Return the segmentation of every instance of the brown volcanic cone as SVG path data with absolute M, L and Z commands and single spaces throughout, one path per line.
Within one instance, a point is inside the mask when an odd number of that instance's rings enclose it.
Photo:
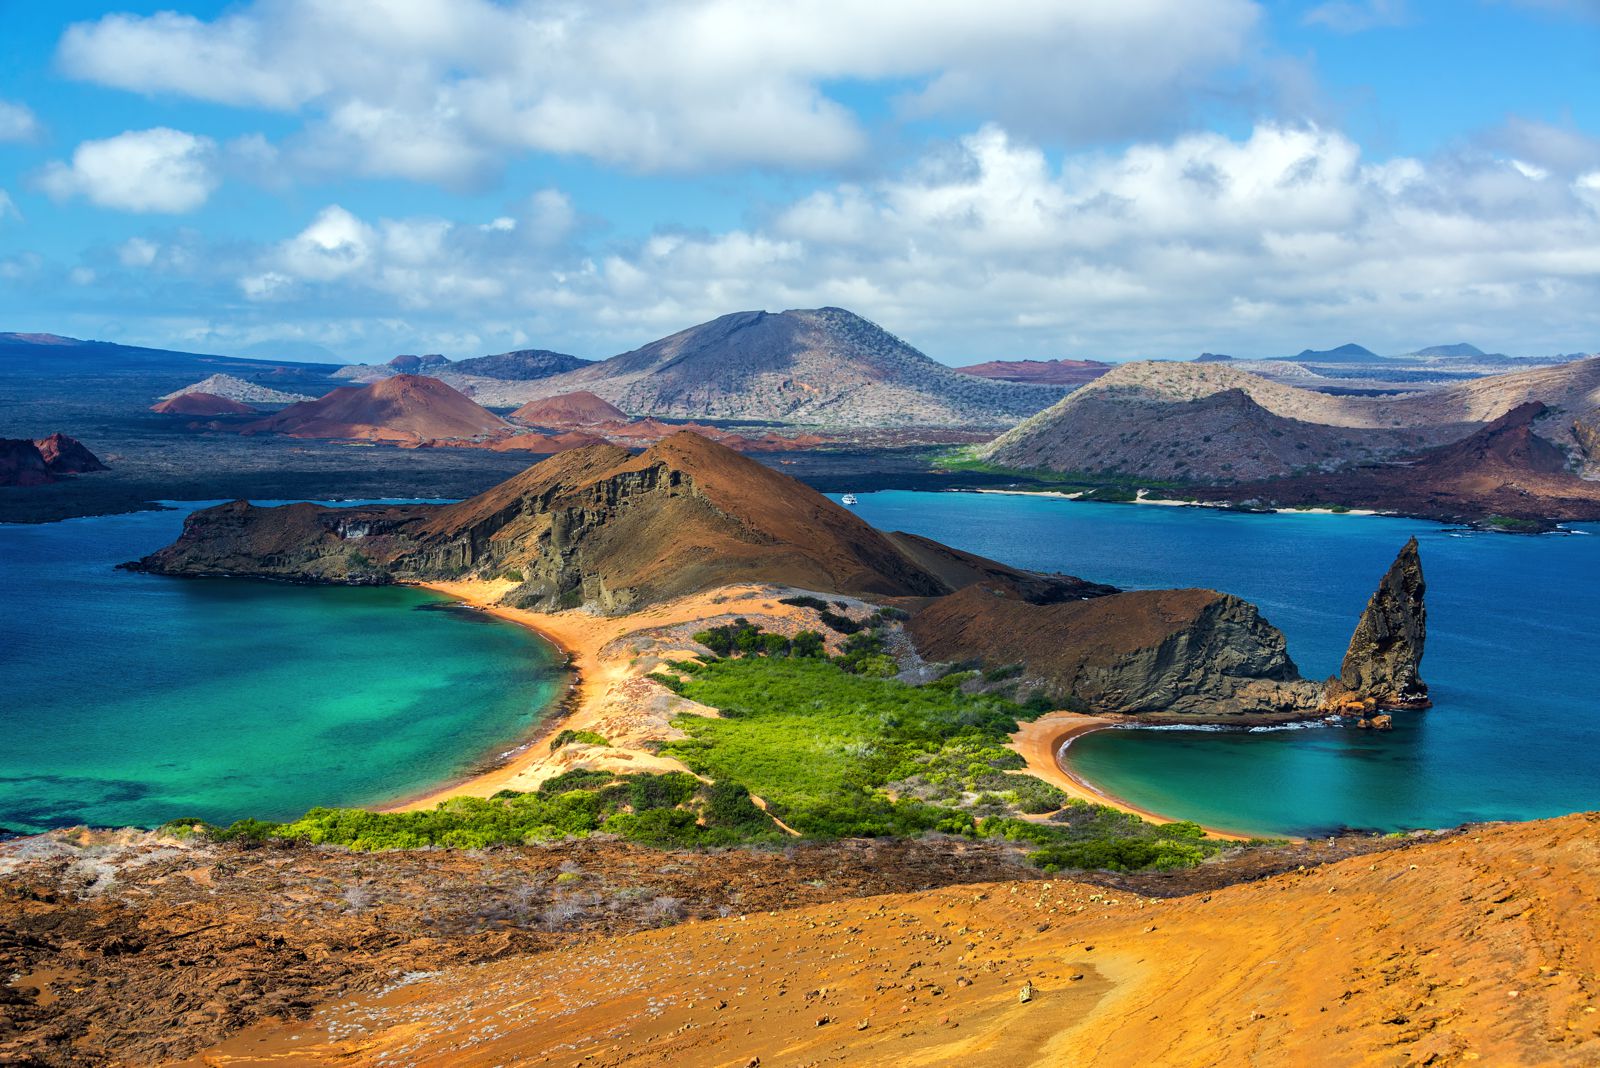
M 257 414 L 257 409 L 233 399 L 201 392 L 182 394 L 151 406 L 150 411 L 158 413 L 191 416 L 209 416 Z
M 521 571 L 526 579 L 511 600 L 545 607 L 586 605 L 621 612 L 655 601 L 734 583 L 770 582 L 827 592 L 919 597 L 947 594 L 969 575 L 1043 601 L 1105 590 L 1064 576 L 1042 576 L 938 547 L 906 548 L 803 484 L 693 433 L 671 436 L 636 457 L 618 446 L 596 445 L 561 453 L 474 498 L 452 505 L 332 509 L 306 505 L 261 509 L 239 501 L 193 514 L 178 542 L 141 562 L 143 568 L 166 573 L 254 575 L 338 582 L 374 582 Z
M 340 388 L 316 400 L 301 402 L 242 428 L 243 433 L 272 432 L 299 438 L 331 438 L 411 443 L 436 439 L 463 438 L 506 431 L 508 424 L 445 383 L 433 378 L 409 374 L 398 374 L 365 386 Z
M 625 412 L 589 391 L 579 391 L 528 402 L 509 416 L 512 421 L 534 426 L 567 429 L 616 421 L 625 421 L 629 418 Z

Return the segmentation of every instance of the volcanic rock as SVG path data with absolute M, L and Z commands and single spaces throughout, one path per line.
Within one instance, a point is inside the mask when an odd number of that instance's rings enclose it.
M 926 659 L 949 662 L 977 659 L 989 668 L 1021 663 L 1029 676 L 1043 679 L 1056 698 L 1082 700 L 1092 711 L 1214 717 L 1301 714 L 1317 707 L 1318 687 L 1302 679 L 1287 652 L 1284 637 L 1254 606 L 1231 595 L 1200 589 L 1133 591 L 1050 604 L 1030 604 L 1011 594 L 980 583 L 933 603 L 915 615 L 908 626 L 919 651 Z
M 1426 635 L 1425 585 L 1416 538 L 1406 543 L 1380 583 L 1359 620 L 1337 678 L 1330 685 L 1330 696 L 1340 700 L 1353 699 L 1388 709 L 1429 708 L 1428 688 L 1419 675 Z
M 57 432 L 47 437 L 33 441 L 51 474 L 74 474 L 108 470 L 106 466 L 89 450 L 77 440 Z

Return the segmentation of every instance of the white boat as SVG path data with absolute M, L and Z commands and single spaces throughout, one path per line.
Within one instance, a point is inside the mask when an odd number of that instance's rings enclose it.
M 841 496 L 841 503 L 847 506 L 854 506 L 858 504 L 858 500 L 855 494 L 848 493 Z

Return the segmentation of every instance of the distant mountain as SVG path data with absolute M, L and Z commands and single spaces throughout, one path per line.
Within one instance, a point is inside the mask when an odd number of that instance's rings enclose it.
M 410 444 L 440 439 L 468 438 L 505 431 L 510 425 L 438 379 L 400 373 L 365 386 L 342 387 L 317 400 L 301 402 L 241 428 L 241 433 L 277 433 L 292 437 L 381 441 Z
M 1463 342 L 1459 343 L 1429 346 L 1403 354 L 1401 358 L 1459 358 L 1482 357 L 1490 355 L 1473 345 Z
M 396 356 L 382 364 L 353 364 L 342 367 L 334 372 L 334 377 L 355 382 L 368 383 L 403 373 L 432 375 L 451 365 L 451 361 L 440 354 L 417 355 L 406 354 Z
M 1111 364 L 1093 360 L 1052 359 L 1047 361 L 1031 360 L 997 360 L 955 368 L 961 373 L 994 380 L 1015 382 L 1070 386 L 1076 387 L 1093 380 L 1111 369 Z
M 38 333 L 0 333 L 0 374 L 16 371 L 70 374 L 145 373 L 161 372 L 206 374 L 206 367 L 240 373 L 287 373 L 293 376 L 324 381 L 336 368 L 330 365 L 239 358 L 133 346 Z
M 513 421 L 532 426 L 565 429 L 617 421 L 626 421 L 628 417 L 624 412 L 592 393 L 581 391 L 530 402 L 514 411 L 509 418 Z
M 1206 352 L 1202 352 L 1199 356 L 1195 357 L 1193 362 L 1202 363 L 1227 362 L 1233 361 L 1235 357 L 1229 355 Z
M 1295 356 L 1277 358 L 1302 363 L 1381 363 L 1384 359 L 1363 346 L 1353 343 L 1347 343 L 1336 348 L 1325 350 L 1303 350 Z
M 511 404 L 584 389 L 632 414 L 667 418 L 764 420 L 832 427 L 947 426 L 1001 426 L 1046 407 L 1062 394 L 1062 387 L 982 380 L 942 365 L 872 323 L 841 308 L 771 312 L 752 311 L 726 315 L 601 362 L 536 382 L 505 383 L 488 390 L 484 379 L 471 379 L 475 398 L 485 404 Z
M 1004 466 L 1194 482 L 1247 482 L 1331 470 L 1371 461 L 1419 455 L 1423 450 L 1461 441 L 1524 403 L 1541 403 L 1540 434 L 1585 474 L 1600 474 L 1600 362 L 1599 358 L 1478 378 L 1417 393 L 1392 396 L 1331 395 L 1276 382 L 1228 365 L 1149 361 L 1122 365 L 988 444 L 981 455 Z
M 449 369 L 452 375 L 480 377 L 505 381 L 534 381 L 589 366 L 592 361 L 568 354 L 543 349 L 528 349 L 460 360 L 452 364 Z
M 1360 429 L 1319 421 L 1337 419 L 1340 409 L 1335 398 L 1275 383 L 1224 365 L 1187 362 L 1148 362 L 1126 364 L 990 443 L 981 454 L 993 463 L 1014 468 L 1125 475 L 1168 481 L 1231 481 L 1281 477 L 1311 466 L 1403 452 L 1429 443 L 1417 434 L 1376 427 Z

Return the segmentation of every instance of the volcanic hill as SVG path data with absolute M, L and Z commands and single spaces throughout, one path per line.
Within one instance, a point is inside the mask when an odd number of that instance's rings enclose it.
M 252 415 L 259 414 L 257 409 L 233 399 L 203 392 L 186 392 L 151 405 L 150 411 L 162 414 L 194 416 Z
M 183 396 L 197 394 L 219 397 L 249 405 L 288 405 L 312 399 L 302 394 L 290 393 L 257 384 L 226 373 L 218 373 L 167 394 L 158 399 L 163 402 L 175 400 Z
M 726 315 L 584 368 L 533 382 L 505 383 L 493 389 L 473 379 L 474 396 L 486 404 L 518 403 L 585 389 L 626 411 L 659 417 L 687 419 L 747 419 L 839 427 L 927 426 L 1006 426 L 1055 402 L 1062 388 L 993 381 L 967 376 L 937 362 L 872 323 L 841 308 L 772 312 L 752 311 Z
M 1541 438 L 1556 451 L 1543 453 L 1534 466 L 1549 475 L 1570 465 L 1579 474 L 1600 474 L 1600 364 L 1596 359 L 1490 376 L 1402 396 L 1333 395 L 1284 384 L 1227 364 L 1149 361 L 1122 365 L 984 446 L 982 457 L 1008 467 L 1117 475 L 1201 484 L 1248 482 L 1304 476 L 1419 455 L 1429 448 L 1464 442 L 1519 405 L 1538 401 Z M 1552 468 L 1556 453 L 1562 454 L 1561 468 Z
M 532 381 L 575 370 L 588 366 L 591 361 L 569 354 L 540 349 L 527 349 L 465 359 L 452 363 L 449 369 L 452 376 L 493 379 L 503 381 Z
M 438 379 L 408 374 L 397 374 L 366 385 L 337 388 L 320 399 L 302 402 L 240 428 L 241 433 L 276 433 L 291 437 L 417 443 L 438 439 L 467 438 L 506 431 L 507 423 Z
M 625 412 L 590 392 L 581 391 L 528 402 L 509 415 L 512 421 L 532 426 L 560 429 L 569 429 L 629 419 Z

